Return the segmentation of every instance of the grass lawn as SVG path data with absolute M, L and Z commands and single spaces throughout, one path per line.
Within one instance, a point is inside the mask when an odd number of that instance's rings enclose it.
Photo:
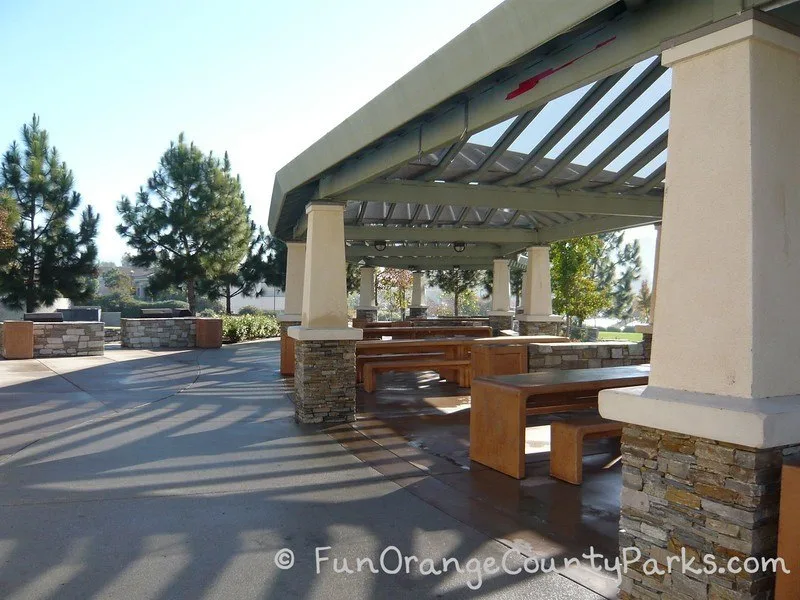
M 621 340 L 639 342 L 643 340 L 643 334 L 634 332 L 608 332 L 600 331 L 598 335 L 600 341 Z

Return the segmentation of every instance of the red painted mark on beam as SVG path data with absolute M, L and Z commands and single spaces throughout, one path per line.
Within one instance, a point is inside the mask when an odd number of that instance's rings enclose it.
M 557 72 L 569 66 L 590 54 L 613 42 L 616 38 L 616 35 L 604 41 L 599 43 L 593 48 L 560 66 L 554 68 L 550 68 L 520 83 L 516 89 L 511 92 L 506 96 L 506 100 L 511 100 L 531 90 L 543 80 Z

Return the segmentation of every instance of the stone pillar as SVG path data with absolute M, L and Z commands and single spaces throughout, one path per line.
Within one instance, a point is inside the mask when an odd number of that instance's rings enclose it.
M 423 318 L 427 316 L 427 310 L 424 277 L 424 273 L 420 271 L 414 271 L 412 275 L 413 281 L 411 306 L 409 308 L 409 316 L 412 318 Z
M 559 335 L 563 321 L 563 317 L 552 314 L 552 299 L 549 252 L 549 246 L 534 246 L 527 249 L 528 260 L 527 269 L 524 276 L 523 303 L 523 314 L 518 315 L 520 335 Z
M 377 320 L 378 308 L 376 304 L 375 293 L 375 267 L 362 267 L 360 270 L 361 280 L 359 305 L 356 310 L 356 320 L 359 324 L 367 322 L 372 322 Z
M 511 299 L 509 265 L 508 260 L 504 259 L 494 259 L 493 264 L 492 309 L 489 313 L 489 324 L 492 328 L 493 335 L 498 336 L 502 330 L 512 330 L 514 313 L 511 308 Z
M 343 204 L 313 201 L 306 208 L 308 219 L 307 248 L 305 260 L 301 325 L 288 328 L 288 335 L 295 340 L 295 419 L 302 423 L 335 423 L 355 420 L 355 342 L 362 338 L 362 330 L 348 327 Z
M 658 318 L 654 326 L 650 385 L 600 392 L 600 412 L 604 417 L 628 423 L 623 434 L 623 484 L 620 546 L 634 546 L 663 568 L 673 555 L 695 557 L 711 554 L 724 572 L 655 574 L 640 563 L 623 577 L 621 598 L 686 597 L 690 598 L 771 599 L 775 575 L 766 571 L 732 573 L 725 564 L 730 557 L 775 557 L 779 506 L 780 468 L 784 456 L 800 450 L 800 323 L 795 317 L 800 288 L 800 88 L 800 39 L 760 12 L 748 12 L 684 40 L 663 53 L 662 63 L 673 68 L 669 148 L 658 287 Z M 703 318 L 687 318 L 687 310 Z
M 653 278 L 651 292 L 650 315 L 649 324 L 637 326 L 636 331 L 643 334 L 643 345 L 646 361 L 650 363 L 651 353 L 653 326 L 655 314 L 657 286 L 658 278 L 658 267 L 660 255 L 661 223 L 654 225 L 656 233 Z
M 279 317 L 281 332 L 280 374 L 290 376 L 295 374 L 295 348 L 294 339 L 289 336 L 287 332 L 289 327 L 300 325 L 302 309 L 306 244 L 302 242 L 286 242 L 287 248 L 287 259 L 284 312 Z

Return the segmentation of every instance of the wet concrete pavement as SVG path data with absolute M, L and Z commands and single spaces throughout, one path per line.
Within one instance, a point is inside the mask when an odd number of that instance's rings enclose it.
M 573 579 L 556 574 L 485 574 L 477 591 L 477 570 L 424 575 L 412 563 L 408 574 L 371 573 L 366 560 L 356 572 L 356 558 L 370 558 L 378 567 L 381 551 L 390 546 L 441 567 L 442 558 L 500 561 L 509 548 L 495 538 L 514 540 L 528 527 L 510 512 L 484 516 L 466 486 L 482 486 L 480 472 L 470 485 L 462 477 L 463 465 L 409 444 L 390 428 L 369 420 L 328 433 L 294 424 L 289 385 L 277 375 L 279 343 L 274 341 L 231 346 L 215 351 L 154 352 L 112 349 L 102 357 L 0 362 L 0 597 L 5 598 L 548 598 L 592 599 L 601 597 Z M 278 569 L 275 556 L 283 547 L 294 551 L 293 569 Z M 354 573 L 334 573 L 333 558 L 347 558 Z M 566 547 L 545 533 L 536 535 L 557 554 Z M 386 448 L 363 434 L 365 427 L 377 438 L 384 426 Z M 315 551 L 329 557 L 316 573 Z M 509 566 L 517 566 L 523 557 L 513 552 Z M 438 466 L 426 470 L 424 460 Z

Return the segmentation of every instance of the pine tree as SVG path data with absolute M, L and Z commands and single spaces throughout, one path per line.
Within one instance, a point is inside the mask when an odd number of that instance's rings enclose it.
M 248 251 L 252 236 L 248 211 L 238 176 L 233 177 L 227 152 L 221 161 L 212 154 L 205 156 L 193 143 L 187 144 L 182 133 L 161 158 L 159 166 L 138 193 L 135 202 L 124 196 L 117 206 L 122 222 L 117 228 L 118 232 L 137 253 L 130 258 L 133 265 L 145 267 L 156 266 L 148 287 L 155 293 L 176 284 L 184 288 L 191 313 L 196 311 L 198 282 L 216 280 L 235 272 Z
M 88 300 L 94 294 L 97 269 L 97 250 L 95 242 L 99 219 L 90 205 L 83 209 L 77 231 L 70 227 L 70 222 L 81 204 L 81 195 L 74 190 L 74 176 L 61 159 L 55 147 L 50 147 L 48 132 L 40 127 L 39 118 L 34 114 L 31 123 L 22 127 L 22 144 L 12 143 L 8 151 L 3 155 L 0 176 L 0 192 L 16 204 L 11 214 L 20 217 L 13 229 L 13 243 L 0 250 L 0 265 L 4 265 L 0 279 L 0 302 L 9 307 L 34 312 L 38 307 L 51 304 L 61 296 L 79 302 Z
M 641 275 L 640 245 L 638 239 L 626 244 L 618 254 L 618 264 L 621 271 L 614 285 L 612 292 L 612 315 L 625 323 L 631 321 L 634 317 L 634 304 L 635 294 L 633 290 L 633 284 Z
M 8 250 L 14 247 L 14 229 L 19 220 L 19 214 L 16 204 L 6 190 L 0 190 L 0 250 Z M 2 263 L 0 263 L 0 268 L 2 268 Z
M 250 221 L 251 240 L 246 254 L 235 270 L 229 273 L 225 273 L 216 278 L 209 280 L 202 280 L 198 282 L 198 291 L 213 301 L 224 299 L 226 314 L 232 314 L 232 298 L 241 295 L 260 297 L 262 290 L 261 285 L 265 282 L 269 271 L 269 251 L 267 243 L 267 236 L 262 228 L 258 228 L 254 222 Z M 248 216 L 250 211 L 248 206 Z
M 646 323 L 651 323 L 651 312 L 652 294 L 649 283 L 646 279 L 643 278 L 639 291 L 636 295 L 635 302 L 635 314 L 637 318 Z
M 447 294 L 452 294 L 454 298 L 454 312 L 455 316 L 459 316 L 459 300 L 461 295 L 468 290 L 473 288 L 480 283 L 482 276 L 482 271 L 455 268 L 450 270 L 438 270 L 430 272 L 429 276 L 429 280 Z

